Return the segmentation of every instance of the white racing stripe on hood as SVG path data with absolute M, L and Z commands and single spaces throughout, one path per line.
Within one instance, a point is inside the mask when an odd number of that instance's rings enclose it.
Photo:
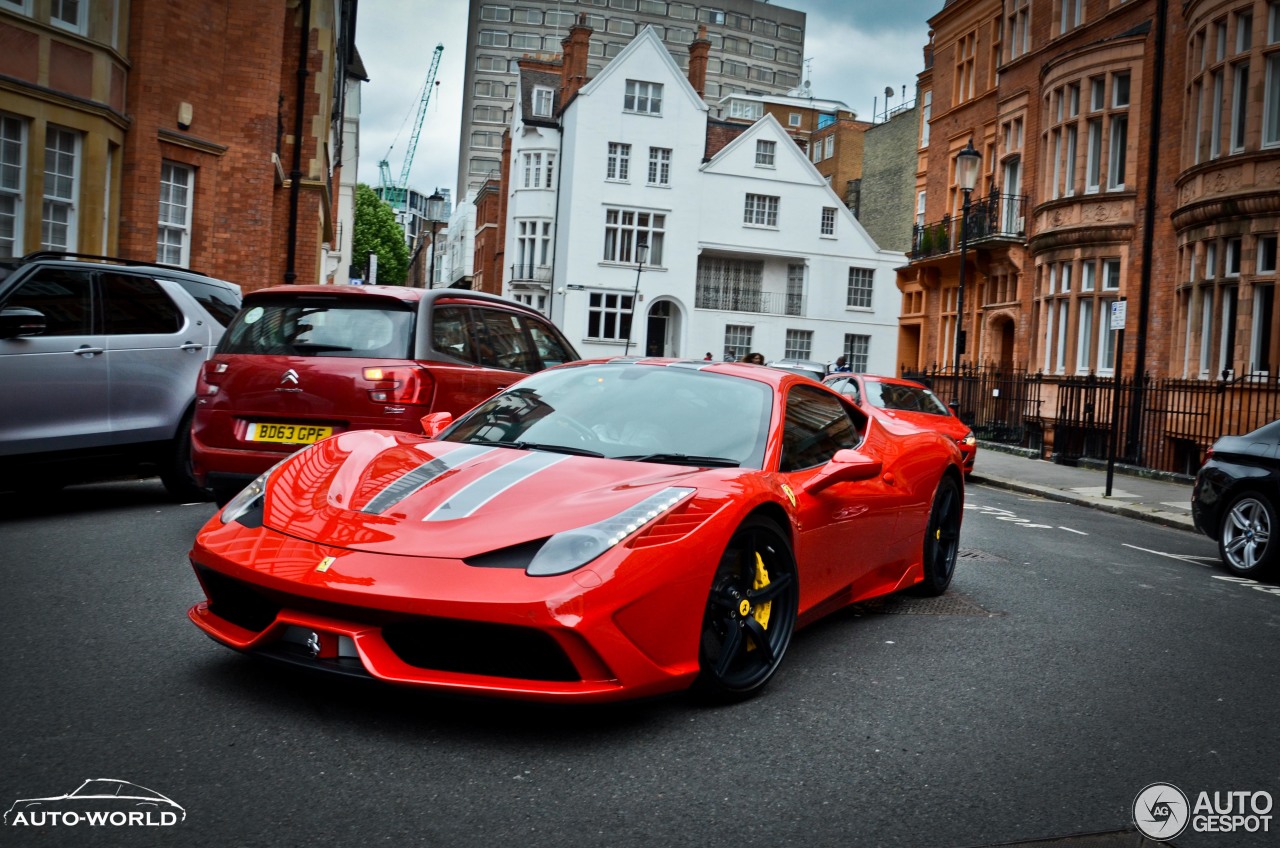
M 367 514 L 380 514 L 416 492 L 446 472 L 496 449 L 484 446 L 470 445 L 462 445 L 411 470 L 395 480 L 371 499 L 360 511 Z
M 424 517 L 423 521 L 446 521 L 464 518 L 473 514 L 492 499 L 532 476 L 571 457 L 541 452 L 531 452 L 488 473 L 459 490 L 450 498 Z

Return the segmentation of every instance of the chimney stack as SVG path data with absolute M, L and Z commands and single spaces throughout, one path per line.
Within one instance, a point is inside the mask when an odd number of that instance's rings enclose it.
M 690 58 L 688 76 L 689 82 L 701 98 L 705 93 L 708 59 L 711 43 L 707 35 L 706 25 L 700 25 L 698 31 L 697 38 L 690 44 L 689 49 Z
M 587 62 L 590 36 L 593 30 L 587 23 L 587 13 L 579 13 L 575 24 L 570 27 L 568 35 L 561 41 L 563 53 L 562 74 L 559 111 L 563 110 L 587 80 Z

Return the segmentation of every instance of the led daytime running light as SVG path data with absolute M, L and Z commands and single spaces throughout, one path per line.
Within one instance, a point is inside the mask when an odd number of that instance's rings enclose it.
M 696 489 L 672 487 L 657 493 L 611 517 L 597 523 L 559 533 L 551 537 L 533 558 L 526 570 L 529 576 L 549 576 L 567 573 L 586 565 L 694 493 Z

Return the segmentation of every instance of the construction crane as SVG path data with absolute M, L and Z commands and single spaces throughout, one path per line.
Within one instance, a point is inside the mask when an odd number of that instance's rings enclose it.
M 389 147 L 386 157 L 379 161 L 379 179 L 382 198 L 403 218 L 407 210 L 409 192 L 408 185 L 410 172 L 428 104 L 433 90 L 436 84 L 436 77 L 444 47 L 442 42 L 435 47 L 431 64 L 420 95 L 413 129 L 409 139 L 398 182 L 392 182 L 389 159 L 395 142 Z

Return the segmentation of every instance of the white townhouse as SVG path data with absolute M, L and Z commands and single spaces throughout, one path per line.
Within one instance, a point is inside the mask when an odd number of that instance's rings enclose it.
M 898 295 L 894 269 L 906 263 L 903 253 L 879 249 L 776 119 L 767 115 L 748 127 L 710 120 L 698 87 L 704 79 L 708 43 L 703 36 L 691 46 L 690 78 L 686 78 L 653 29 L 645 29 L 588 83 L 578 71 L 589 28 L 572 28 L 559 73 L 547 62 L 523 63 L 512 125 L 504 293 L 545 310 L 585 357 L 633 354 L 722 359 L 759 351 L 770 361 L 786 358 L 831 361 L 843 353 L 856 370 L 896 374 Z

